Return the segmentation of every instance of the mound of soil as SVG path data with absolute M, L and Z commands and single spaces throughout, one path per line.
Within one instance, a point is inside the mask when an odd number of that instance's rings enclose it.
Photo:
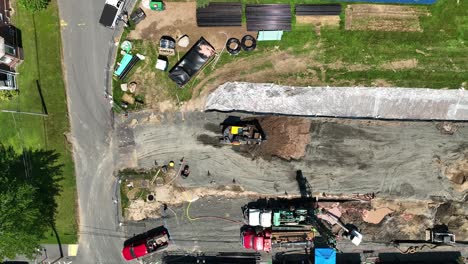
M 467 181 L 468 177 L 468 153 L 465 153 L 464 157 L 447 166 L 445 170 L 445 174 L 448 179 L 457 184 L 461 185 L 465 183 Z
M 310 142 L 310 132 L 311 124 L 310 120 L 302 118 L 281 117 L 275 116 L 270 116 L 266 117 L 257 118 L 266 136 L 266 140 L 260 145 L 258 154 L 266 158 L 271 158 L 272 155 L 283 159 L 289 160 L 293 159 L 298 160 L 305 156 L 307 146 Z

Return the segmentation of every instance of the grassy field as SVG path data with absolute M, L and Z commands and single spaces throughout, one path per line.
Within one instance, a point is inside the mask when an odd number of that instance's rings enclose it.
M 16 7 L 13 24 L 21 30 L 25 57 L 24 61 L 17 70 L 20 74 L 18 82 L 20 91 L 20 95 L 10 102 L 0 102 L 1 109 L 18 110 L 27 112 L 42 113 L 43 111 L 38 90 L 38 83 L 41 88 L 48 114 L 48 117 L 14 114 L 0 113 L 0 121 L 2 125 L 0 132 L 0 137 L 3 144 L 14 146 L 19 152 L 24 148 L 55 150 L 60 156 L 60 162 L 64 165 L 63 169 L 62 194 L 57 198 L 58 206 L 58 211 L 55 224 L 62 243 L 75 243 L 77 239 L 76 208 L 76 186 L 73 163 L 71 153 L 71 147 L 66 141 L 64 134 L 69 131 L 69 125 L 64 84 L 61 65 L 61 42 L 58 9 L 56 1 L 51 1 L 49 7 L 45 10 L 32 15 L 28 13 L 21 7 Z M 57 243 L 55 237 L 52 232 L 48 232 L 43 243 Z
M 261 58 L 265 54 L 257 54 L 261 52 L 270 53 L 273 46 L 297 57 L 306 58 L 315 63 L 307 67 L 311 72 L 318 71 L 326 71 L 325 79 L 320 82 L 332 85 L 372 85 L 378 79 L 395 86 L 411 87 L 446 88 L 459 88 L 463 83 L 468 81 L 468 1 L 460 1 L 458 6 L 454 0 L 439 0 L 436 4 L 429 6 L 416 6 L 416 8 L 426 8 L 431 15 L 419 17 L 423 32 L 344 31 L 343 23 L 338 27 L 322 27 L 320 37 L 308 26 L 294 24 L 292 32 L 285 32 L 281 41 L 277 42 L 260 42 L 256 53 L 241 55 Z M 404 69 L 385 69 L 381 66 L 387 63 L 412 59 L 417 60 L 417 67 Z M 281 82 L 298 73 L 289 73 L 277 76 L 276 82 Z M 290 1 L 253 1 L 247 0 L 242 3 L 284 3 Z M 324 1 L 295 1 L 295 3 L 323 3 Z M 228 57 L 223 63 L 231 62 L 240 57 Z M 337 62 L 351 67 L 336 67 Z M 308 79 L 307 73 L 302 73 L 301 79 Z M 314 85 L 313 80 L 309 85 Z

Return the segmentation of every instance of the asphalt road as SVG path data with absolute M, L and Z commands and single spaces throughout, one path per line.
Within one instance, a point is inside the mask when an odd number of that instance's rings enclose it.
M 78 256 L 72 263 L 119 263 L 123 260 L 120 255 L 121 246 L 124 239 L 123 235 L 117 231 L 116 207 L 113 201 L 114 188 L 112 142 L 112 125 L 111 106 L 108 100 L 104 97 L 106 69 L 107 65 L 109 50 L 113 44 L 112 38 L 113 30 L 102 27 L 98 22 L 105 0 L 86 0 L 76 1 L 58 0 L 62 27 L 63 52 L 71 130 L 73 138 L 73 147 L 77 181 L 79 222 L 79 245 Z

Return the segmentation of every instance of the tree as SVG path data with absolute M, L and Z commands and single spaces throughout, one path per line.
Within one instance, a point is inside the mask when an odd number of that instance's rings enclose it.
M 16 91 L 4 90 L 0 90 L 0 102 L 3 101 L 7 101 L 12 100 L 15 95 L 17 95 L 17 93 Z
M 49 4 L 50 0 L 19 0 L 18 3 L 27 10 L 33 12 L 39 11 L 44 9 L 47 8 L 48 4 Z
M 57 205 L 54 197 L 60 192 L 60 187 L 59 182 L 61 178 L 62 165 L 56 163 L 59 155 L 52 151 L 36 150 L 25 150 L 20 155 L 10 147 L 0 146 L 0 250 L 0 262 L 6 258 L 12 259 L 19 255 L 23 255 L 31 258 L 36 254 L 39 247 L 39 241 L 44 238 L 44 234 L 54 226 Z

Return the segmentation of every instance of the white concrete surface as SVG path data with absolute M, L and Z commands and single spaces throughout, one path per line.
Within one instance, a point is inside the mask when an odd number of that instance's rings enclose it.
M 248 83 L 228 82 L 218 87 L 208 98 L 204 110 L 235 111 L 233 110 L 261 113 L 271 113 L 291 115 L 337 117 L 370 118 L 408 120 L 468 120 L 468 92 L 462 89 L 454 90 L 448 90 L 417 88 L 377 87 L 373 88 L 365 87 L 293 87 L 262 83 Z

